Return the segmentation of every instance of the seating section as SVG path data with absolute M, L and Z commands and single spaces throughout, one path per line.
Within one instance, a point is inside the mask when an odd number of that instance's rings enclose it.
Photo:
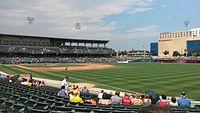
M 143 106 L 125 106 L 121 105 L 117 106 L 100 105 L 94 106 L 90 104 L 86 103 L 83 105 L 79 105 L 70 103 L 69 98 L 64 98 L 56 96 L 56 95 L 59 90 L 59 89 L 47 86 L 40 88 L 34 87 L 29 87 L 22 85 L 18 83 L 10 83 L 9 81 L 5 80 L 0 80 L 0 113 L 137 113 L 137 111 Z M 200 113 L 200 107 L 198 106 L 197 106 L 189 108 L 171 107 L 173 109 L 174 113 Z M 83 99 L 87 99 L 88 95 L 87 97 L 82 97 Z
M 0 64 L 9 64 L 28 63 L 86 63 L 91 62 L 95 63 L 104 62 L 115 62 L 117 61 L 113 58 L 111 58 L 112 53 L 115 51 L 110 48 L 102 47 L 94 47 L 78 46 L 74 46 L 54 47 L 48 47 L 28 46 L 16 46 L 0 45 Z
M 32 46 L 10 46 L 0 45 L 0 53 L 18 53 L 23 54 L 21 53 L 36 54 L 101 54 L 99 55 L 106 54 L 110 54 L 114 51 L 110 48 L 102 47 L 94 47 L 78 46 L 72 46 L 56 47 L 48 47 Z

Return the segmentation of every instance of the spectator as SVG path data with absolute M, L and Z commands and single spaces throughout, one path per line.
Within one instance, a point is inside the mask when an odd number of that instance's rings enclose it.
M 81 95 L 85 96 L 89 95 L 89 91 L 85 85 L 81 90 Z
M 132 104 L 135 105 L 143 105 L 144 104 L 140 96 L 140 95 L 137 94 L 135 97 L 135 98 L 132 99 Z
M 94 96 L 90 96 L 92 97 L 88 100 L 86 101 L 88 102 L 95 106 L 96 106 L 96 101 L 94 100 Z
M 186 97 L 186 93 L 184 92 L 181 93 L 181 98 L 176 102 L 178 102 L 178 106 L 183 107 L 190 107 L 191 105 L 191 101 L 187 98 Z
M 61 84 L 61 85 L 66 87 L 65 88 L 67 91 L 69 89 L 69 85 L 68 81 L 69 77 L 67 76 L 66 75 Z
M 80 97 L 80 93 L 78 85 L 74 85 L 72 92 L 78 92 L 78 95 L 76 95 Z
M 111 104 L 114 105 L 120 105 L 122 101 L 122 98 L 120 96 L 120 92 L 118 91 L 116 91 L 114 96 L 111 97 Z
M 112 99 L 110 98 L 114 95 L 113 94 L 111 90 L 110 93 L 108 95 L 108 99 Z
M 148 105 L 150 106 L 145 106 L 140 109 L 139 109 L 138 113 L 173 113 L 173 110 L 167 106 L 162 106 Z
M 146 106 L 151 105 L 151 100 L 149 96 L 150 95 L 145 95 L 143 101 L 145 106 L 146 105 L 148 105 Z
M 98 94 L 98 98 L 101 99 L 102 99 L 102 98 L 104 91 L 105 90 L 100 90 L 102 91 Z
M 24 78 L 22 78 L 21 84 L 23 85 L 27 85 L 28 84 L 28 80 Z
M 83 104 L 84 103 L 82 99 L 82 97 L 81 99 L 78 95 L 78 91 L 76 90 L 74 90 L 73 93 L 73 95 L 70 95 L 70 102 L 73 103 Z
M 106 105 L 110 105 L 111 103 L 110 99 L 108 98 L 108 94 L 105 92 L 104 91 L 102 98 L 103 99 L 99 99 L 99 104 Z
M 32 73 L 30 73 L 29 76 L 29 80 L 32 80 Z
M 60 96 L 66 98 L 67 96 L 66 89 L 65 91 L 65 86 L 61 86 L 61 88 L 59 92 L 58 91 L 57 96 Z
M 161 98 L 157 103 L 157 105 L 164 106 L 168 106 L 169 105 L 169 101 L 167 100 L 167 96 L 163 94 L 162 96 L 161 94 Z
M 32 80 L 28 80 L 30 81 L 27 83 L 28 88 L 29 87 L 33 86 Z
M 172 97 L 170 102 L 170 106 L 178 106 L 178 104 L 175 97 Z
M 45 83 L 43 79 L 39 86 L 40 87 L 44 87 L 45 85 Z
M 4 80 L 5 78 L 5 76 L 4 75 L 0 73 L 0 80 Z
M 129 97 L 129 93 L 128 95 L 127 91 L 122 99 L 122 105 L 131 105 L 132 103 L 131 99 Z

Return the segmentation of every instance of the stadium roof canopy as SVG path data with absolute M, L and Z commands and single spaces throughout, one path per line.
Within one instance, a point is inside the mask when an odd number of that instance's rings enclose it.
M 104 43 L 104 44 L 109 42 L 109 40 L 97 40 L 83 39 L 77 39 L 67 38 L 63 38 L 49 37 L 35 36 L 20 35 L 6 34 L 0 34 L 0 37 L 4 36 L 5 37 L 12 37 L 27 38 L 34 38 L 47 39 L 54 40 L 58 40 L 66 42 L 79 43 Z

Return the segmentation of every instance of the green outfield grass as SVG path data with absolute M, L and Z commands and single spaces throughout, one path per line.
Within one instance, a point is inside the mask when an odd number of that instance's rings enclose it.
M 110 89 L 124 91 L 126 90 L 132 92 L 138 92 L 142 93 L 147 90 L 154 90 L 160 94 L 164 94 L 172 96 L 179 96 L 181 91 L 187 91 L 188 97 L 196 100 L 200 100 L 200 64 L 170 64 L 148 63 L 130 63 L 128 64 L 113 64 L 114 68 L 95 70 L 68 71 L 68 72 L 64 71 L 60 71 L 38 72 L 32 72 L 29 70 L 24 69 L 14 66 L 0 65 L 0 70 L 5 72 L 14 74 L 15 73 L 32 73 L 36 77 L 46 78 L 51 79 L 58 80 L 62 80 L 64 76 L 68 75 L 70 77 L 70 81 L 75 82 L 87 82 L 92 83 L 97 85 L 97 87 Z M 37 67 L 40 65 L 33 64 Z M 58 63 L 57 66 L 61 66 Z M 66 64 L 60 64 L 63 65 L 68 65 Z

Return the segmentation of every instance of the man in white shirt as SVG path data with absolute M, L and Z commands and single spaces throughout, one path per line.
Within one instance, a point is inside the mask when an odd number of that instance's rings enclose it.
M 100 90 L 102 91 L 98 94 L 98 98 L 101 99 L 102 99 L 102 98 L 104 91 L 105 90 Z
M 62 81 L 61 86 L 65 86 L 65 89 L 68 90 L 69 89 L 69 85 L 68 80 L 69 79 L 68 76 L 65 76 L 64 80 Z

